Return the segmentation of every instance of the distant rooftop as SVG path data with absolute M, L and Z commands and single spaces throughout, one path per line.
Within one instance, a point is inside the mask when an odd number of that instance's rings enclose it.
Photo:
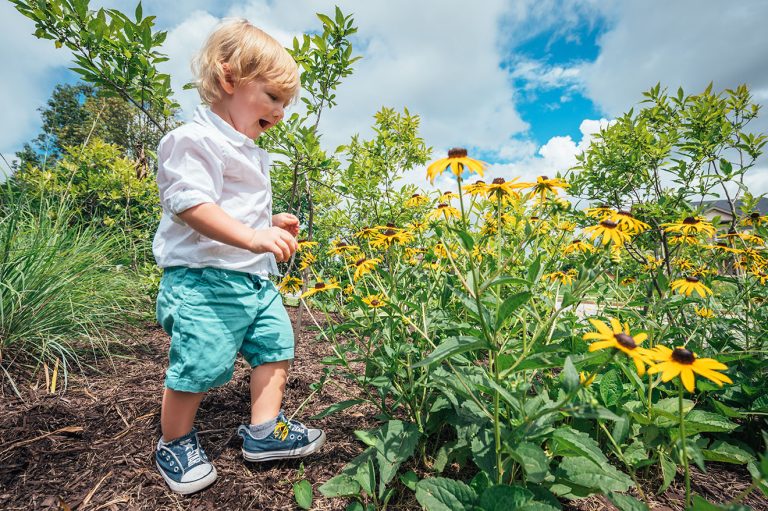
M 704 201 L 702 202 L 704 212 L 715 209 L 730 214 L 730 207 L 727 200 L 716 200 L 712 201 Z M 768 197 L 763 197 L 758 202 L 755 209 L 763 215 L 768 214 Z M 738 215 L 741 211 L 741 208 L 743 204 L 743 200 L 736 200 L 733 204 Z

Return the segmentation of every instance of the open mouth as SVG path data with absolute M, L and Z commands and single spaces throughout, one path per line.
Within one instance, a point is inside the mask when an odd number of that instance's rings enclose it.
M 266 129 L 270 127 L 273 124 L 268 121 L 264 119 L 260 119 L 259 122 L 260 125 L 262 129 Z

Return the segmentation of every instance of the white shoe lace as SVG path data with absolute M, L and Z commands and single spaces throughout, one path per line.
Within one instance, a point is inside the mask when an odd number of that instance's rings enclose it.
M 184 444 L 185 449 L 186 449 L 185 453 L 187 457 L 187 466 L 190 467 L 197 464 L 201 462 L 200 450 L 193 447 L 191 441 Z

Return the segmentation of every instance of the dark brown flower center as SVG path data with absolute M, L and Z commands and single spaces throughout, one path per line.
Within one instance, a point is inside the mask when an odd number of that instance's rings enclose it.
M 700 280 L 696 277 L 692 276 L 687 276 L 686 279 L 687 282 L 694 283 L 698 283 L 699 281 Z
M 326 285 L 324 282 L 317 282 L 314 287 L 316 289 L 324 289 Z
M 619 215 L 624 216 L 631 218 L 634 218 L 632 214 L 628 211 L 624 210 L 620 210 L 618 213 Z
M 550 179 L 547 177 L 549 176 L 544 175 L 539 177 L 541 178 L 540 179 L 545 181 Z
M 372 306 L 378 306 L 381 302 L 379 300 L 375 299 L 374 299 L 370 302 Z
M 388 229 L 383 232 L 384 237 L 385 236 L 394 236 L 397 232 L 396 230 L 392 229 Z
M 391 228 L 396 228 L 397 226 L 393 223 L 388 223 L 387 222 L 386 227 Z
M 635 349 L 637 346 L 632 336 L 624 333 L 617 333 L 613 335 L 618 344 L 619 344 L 625 348 L 630 349 Z
M 540 218 L 537 216 L 532 216 L 531 215 L 530 220 L 535 221 L 536 221 Z
M 451 158 L 459 158 L 466 157 L 468 153 L 466 149 L 464 148 L 453 148 L 448 151 L 448 157 Z
M 342 248 L 350 246 L 345 242 L 339 241 L 341 242 L 337 242 L 336 247 L 338 248 Z
M 437 209 L 440 209 L 448 207 L 448 204 L 444 203 L 440 203 L 439 205 L 438 203 Z
M 690 351 L 684 348 L 675 348 L 672 352 L 671 356 L 672 360 L 678 363 L 688 365 L 692 364 L 695 360 L 695 355 Z
M 494 179 L 493 178 L 492 184 L 504 184 L 505 182 L 504 178 L 498 177 Z
M 610 220 L 604 220 L 600 222 L 600 225 L 606 228 L 610 229 L 614 229 L 616 228 L 618 224 Z
M 686 217 L 683 221 L 682 223 L 685 225 L 695 225 L 699 223 L 699 221 L 697 218 L 693 217 Z
M 414 193 L 412 196 L 412 198 L 416 198 L 421 197 L 421 195 L 417 193 Z
M 363 257 L 356 261 L 355 264 L 357 266 L 359 266 L 367 260 L 365 257 Z
M 758 212 L 753 212 L 750 216 L 751 219 L 756 220 L 760 218 L 760 213 Z
M 300 239 L 299 238 L 298 243 L 304 243 L 308 241 L 307 239 Z

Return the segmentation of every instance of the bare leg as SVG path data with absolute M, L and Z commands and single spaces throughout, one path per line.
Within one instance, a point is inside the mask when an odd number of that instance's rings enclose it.
M 189 433 L 192 429 L 196 413 L 205 393 L 196 393 L 176 391 L 165 387 L 162 404 L 161 417 L 161 425 L 163 441 L 170 441 L 181 437 Z
M 278 414 L 281 407 L 288 371 L 291 360 L 267 363 L 252 368 L 250 385 L 251 399 L 251 424 L 260 424 L 275 418 Z

